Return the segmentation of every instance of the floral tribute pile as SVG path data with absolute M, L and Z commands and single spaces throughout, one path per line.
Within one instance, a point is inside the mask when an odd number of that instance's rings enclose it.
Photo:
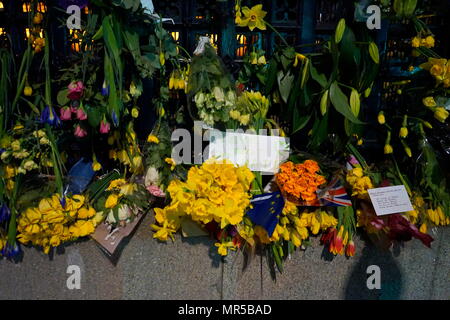
M 450 62 L 438 36 L 423 20 L 441 14 L 413 1 L 373 1 L 382 7 L 383 20 L 411 22 L 400 26 L 408 33 L 405 63 L 401 77 L 383 85 L 384 96 L 395 100 L 379 108 L 381 70 L 392 70 L 388 54 L 380 56 L 376 34 L 360 27 L 362 22 L 340 19 L 329 39 L 316 42 L 303 51 L 285 39 L 268 21 L 270 16 L 261 3 L 251 7 L 246 0 L 233 1 L 235 16 L 218 15 L 223 26 L 235 22 L 237 32 L 262 37 L 270 31 L 276 39 L 274 48 L 266 52 L 259 41 L 240 50 L 243 56 L 233 63 L 221 58 L 222 50 L 207 37 L 202 37 L 192 54 L 178 43 L 160 19 L 146 13 L 139 0 L 93 2 L 83 7 L 82 30 L 72 30 L 70 37 L 71 54 L 63 59 L 53 50 L 55 40 L 51 32 L 58 22 L 53 13 L 66 9 L 51 3 L 43 12 L 38 0 L 31 0 L 28 14 L 28 32 L 23 52 L 11 52 L 10 36 L 0 41 L 0 256 L 18 261 L 26 251 L 23 247 L 34 247 L 46 254 L 85 237 L 95 237 L 99 230 L 118 232 L 130 226 L 147 213 L 152 221 L 146 228 L 157 241 L 176 241 L 179 232 L 185 237 L 206 235 L 213 239 L 217 254 L 224 257 L 234 251 L 262 253 L 281 273 L 287 258 L 295 252 L 319 243 L 332 255 L 353 256 L 358 253 L 356 237 L 361 232 L 385 250 L 395 243 L 416 239 L 428 247 L 432 247 L 434 228 L 450 225 L 449 160 Z M 200 151 L 183 149 L 181 158 L 174 138 L 179 133 L 203 136 L 192 129 L 192 123 L 203 122 L 202 129 L 241 130 L 261 134 L 259 130 L 265 130 L 273 137 L 289 138 L 292 152 L 270 177 L 249 169 L 249 163 L 239 165 L 228 160 L 209 159 L 193 165 L 183 160 Z M 404 185 L 414 210 L 378 216 L 369 196 L 369 189 Z M 229 5 L 228 1 L 220 1 L 219 7 Z

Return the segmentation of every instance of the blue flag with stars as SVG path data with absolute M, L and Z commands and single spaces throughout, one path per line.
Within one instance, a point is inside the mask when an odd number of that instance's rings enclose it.
M 279 219 L 279 215 L 281 214 L 285 204 L 284 198 L 282 196 L 280 192 L 276 192 L 272 193 L 268 193 L 254 196 L 251 201 L 253 208 L 246 214 L 254 224 L 262 226 L 267 232 L 270 238 L 271 237 L 278 223 Z

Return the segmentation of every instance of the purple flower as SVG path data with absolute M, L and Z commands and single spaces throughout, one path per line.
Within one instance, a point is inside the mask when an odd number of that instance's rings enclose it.
M 42 111 L 40 119 L 40 123 L 43 124 L 48 124 L 55 127 L 59 127 L 61 124 L 61 122 L 59 118 L 53 109 L 52 107 L 46 106 L 44 110 Z
M 6 150 L 2 148 L 0 148 L 0 155 L 3 154 Z
M 17 242 L 14 241 L 14 242 L 12 245 L 8 240 L 1 252 L 3 256 L 9 259 L 11 259 L 17 257 L 21 252 L 20 246 L 19 246 Z
M 3 204 L 0 208 L 0 223 L 2 223 L 8 221 L 10 221 L 9 220 L 11 216 L 11 211 L 5 203 L 3 203 Z
M 67 207 L 66 206 L 66 198 L 64 195 L 62 198 L 61 196 L 60 203 L 63 208 Z
M 112 111 L 112 118 L 114 126 L 116 126 L 117 127 L 119 123 L 117 115 L 115 112 L 116 111 Z
M 110 86 L 106 84 L 106 81 L 104 81 L 102 86 L 101 93 L 102 95 L 106 97 L 109 96 Z

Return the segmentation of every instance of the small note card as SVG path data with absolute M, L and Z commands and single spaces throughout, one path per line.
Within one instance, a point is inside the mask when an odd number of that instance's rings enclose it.
M 379 216 L 410 211 L 414 210 L 405 187 L 404 185 L 397 185 L 399 186 L 394 186 L 371 189 L 368 190 L 369 195 L 376 213 Z
M 213 129 L 210 133 L 209 158 L 226 159 L 237 165 L 247 165 L 251 171 L 258 171 L 265 175 L 272 175 L 278 172 L 280 164 L 288 159 L 290 151 L 289 139 L 284 137 L 238 133 L 236 132 L 221 132 Z

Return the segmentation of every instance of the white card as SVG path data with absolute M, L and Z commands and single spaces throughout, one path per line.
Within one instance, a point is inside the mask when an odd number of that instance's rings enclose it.
M 379 216 L 397 213 L 401 213 L 414 210 L 407 192 L 404 185 L 397 185 L 399 186 L 394 186 L 371 189 L 367 190 L 376 213 Z
M 250 170 L 265 174 L 272 175 L 278 172 L 280 164 L 288 159 L 290 150 L 289 139 L 284 137 L 249 134 L 230 132 L 221 132 L 214 129 L 211 133 L 208 158 L 226 159 L 239 166 L 247 165 Z

